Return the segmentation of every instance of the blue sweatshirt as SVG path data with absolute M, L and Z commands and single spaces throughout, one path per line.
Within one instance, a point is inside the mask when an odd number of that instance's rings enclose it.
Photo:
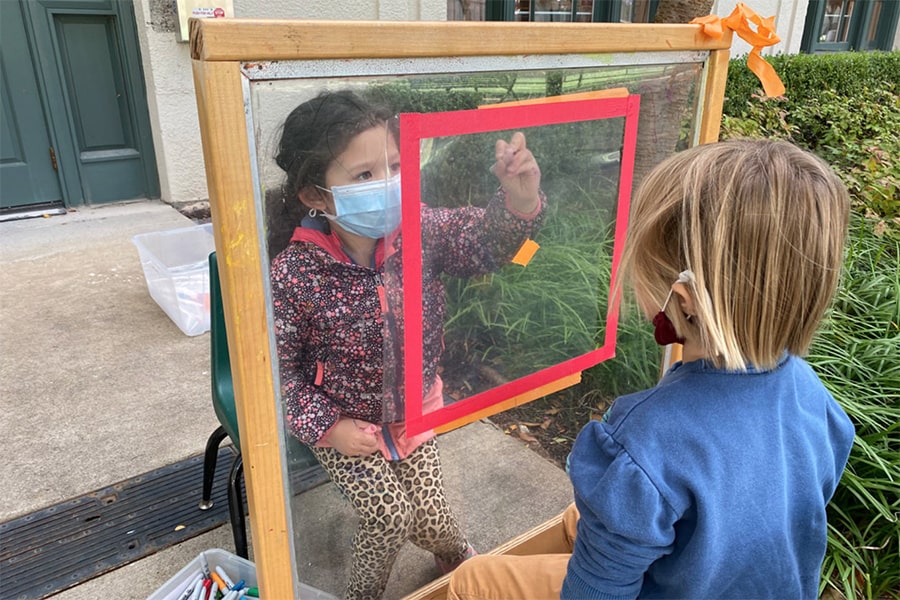
M 629 598 L 816 598 L 826 543 L 826 505 L 835 491 L 855 437 L 852 423 L 804 360 L 786 355 L 774 370 L 737 373 L 717 369 L 702 361 L 675 365 L 654 388 L 618 398 L 603 421 L 592 421 L 580 432 L 569 458 L 569 470 L 580 515 L 574 549 L 560 596 L 565 600 Z

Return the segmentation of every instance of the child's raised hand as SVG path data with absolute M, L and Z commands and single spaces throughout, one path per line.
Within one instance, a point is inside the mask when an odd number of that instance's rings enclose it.
M 326 440 L 329 444 L 342 454 L 349 456 L 368 456 L 378 450 L 379 445 L 375 433 L 378 429 L 376 425 L 355 419 L 341 418 L 328 434 Z
M 537 162 L 530 150 L 526 146 L 526 139 L 523 133 L 517 131 L 508 142 L 501 140 L 496 141 L 495 150 L 496 163 L 490 168 L 508 195 L 508 200 L 511 206 L 521 213 L 530 214 L 536 209 L 539 201 L 540 171 Z

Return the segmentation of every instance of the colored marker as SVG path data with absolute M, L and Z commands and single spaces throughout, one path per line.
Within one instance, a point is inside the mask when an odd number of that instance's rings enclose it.
M 219 575 L 226 585 L 229 590 L 234 586 L 233 582 L 225 571 L 221 566 L 216 566 L 215 570 Z M 220 588 L 222 587 L 220 584 Z
M 211 573 L 211 577 L 214 583 L 217 584 L 219 590 L 224 594 L 228 589 L 228 587 L 226 583 L 218 573 L 214 571 Z
M 203 581 L 203 591 L 200 596 L 200 600 L 214 600 L 214 593 L 211 593 L 211 588 L 213 584 L 212 580 L 208 577 L 205 577 Z
M 247 595 L 248 597 L 259 598 L 259 596 L 258 587 L 254 586 L 255 587 L 250 587 L 247 591 Z

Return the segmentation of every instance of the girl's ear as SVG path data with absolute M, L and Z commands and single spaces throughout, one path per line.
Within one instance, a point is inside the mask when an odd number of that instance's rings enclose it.
M 310 185 L 303 188 L 298 192 L 298 197 L 302 204 L 310 208 L 320 210 L 325 210 L 327 206 L 322 196 L 322 192 L 315 187 Z
M 691 294 L 688 288 L 684 283 L 677 282 L 673 284 L 672 289 L 676 296 L 682 313 L 689 316 L 696 316 L 696 307 Z

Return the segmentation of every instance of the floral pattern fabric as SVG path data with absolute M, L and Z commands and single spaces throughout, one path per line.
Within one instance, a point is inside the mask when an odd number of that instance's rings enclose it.
M 292 434 L 307 445 L 314 445 L 342 418 L 356 418 L 376 424 L 382 424 L 386 398 L 398 394 L 401 372 L 402 307 L 398 299 L 402 288 L 401 237 L 397 235 L 377 243 L 374 266 L 357 265 L 343 252 L 337 235 L 302 227 L 296 230 L 290 244 L 271 263 L 271 279 L 280 379 L 288 426 Z M 485 207 L 437 208 L 421 206 L 422 249 L 423 382 L 426 393 L 435 380 L 443 346 L 445 295 L 441 274 L 466 277 L 493 272 L 511 260 L 524 241 L 535 234 L 542 220 L 545 197 L 532 215 L 523 215 L 508 207 L 501 189 Z

